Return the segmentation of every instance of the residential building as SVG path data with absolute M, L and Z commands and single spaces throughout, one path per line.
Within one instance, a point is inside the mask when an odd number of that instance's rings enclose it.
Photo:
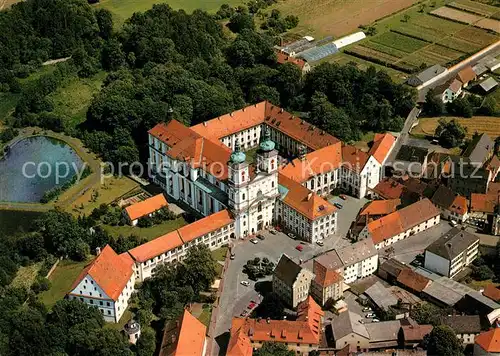
M 446 316 L 442 318 L 441 323 L 450 327 L 454 331 L 457 336 L 457 338 L 463 342 L 463 344 L 474 344 L 475 337 L 481 332 L 481 324 L 479 315 L 452 315 L 450 316 Z
M 328 303 L 336 301 L 343 296 L 343 286 L 344 286 L 342 274 L 336 271 L 338 270 L 336 265 L 324 264 L 321 263 L 321 259 L 315 259 L 313 262 L 313 272 L 316 277 L 312 280 L 311 289 L 311 294 L 319 304 L 323 306 Z
M 381 164 L 372 156 L 354 147 L 355 146 L 344 145 L 342 148 L 342 157 L 343 161 L 341 171 L 341 178 L 340 187 L 350 195 L 359 198 L 365 197 L 368 192 L 368 189 L 373 188 L 379 183 L 381 176 Z
M 337 208 L 327 201 L 316 194 L 310 191 L 295 181 L 279 174 L 279 190 L 280 196 L 277 202 L 275 211 L 277 224 L 286 230 L 291 232 L 303 240 L 313 243 L 325 239 L 336 232 L 337 224 Z
M 479 237 L 464 230 L 453 228 L 425 249 L 424 259 L 424 267 L 429 270 L 451 278 L 460 273 L 463 269 L 471 264 L 478 257 Z
M 410 348 L 414 348 L 420 345 L 423 341 L 425 336 L 431 333 L 433 326 L 431 325 L 420 325 L 415 322 L 412 322 L 408 325 L 402 325 L 399 334 L 399 338 L 401 345 Z
M 354 239 L 358 237 L 360 232 L 365 228 L 368 223 L 372 221 L 394 212 L 398 209 L 396 208 L 401 205 L 401 199 L 391 199 L 389 200 L 376 200 L 366 203 L 364 207 L 360 211 L 356 219 L 352 223 L 350 228 L 348 232 L 348 238 Z
M 283 254 L 280 259 L 274 271 L 272 281 L 273 292 L 277 294 L 283 300 L 285 304 L 295 308 L 301 302 L 307 299 L 310 291 L 312 281 L 314 278 L 314 274 L 306 268 L 303 268 L 292 260 L 287 255 Z
M 349 284 L 359 279 L 367 277 L 375 272 L 378 267 L 378 252 L 371 240 L 367 239 L 368 240 L 363 240 L 342 248 L 334 250 L 331 253 L 335 252 L 341 262 L 343 267 L 342 274 L 345 283 Z
M 411 77 L 407 80 L 408 85 L 415 87 L 421 86 L 437 76 L 441 75 L 447 71 L 447 69 L 442 66 L 438 64 L 436 64 L 415 75 Z
M 134 263 L 135 277 L 139 283 L 150 277 L 157 266 L 164 263 L 175 263 L 183 260 L 190 246 L 201 244 L 205 244 L 210 250 L 214 250 L 229 242 L 230 238 L 235 236 L 235 231 L 234 220 L 227 209 L 196 221 L 132 249 L 127 252 L 131 259 Z
M 332 321 L 330 325 L 332 338 L 331 345 L 336 351 L 342 349 L 348 345 L 353 349 L 359 351 L 364 350 L 369 348 L 370 340 L 370 336 L 364 325 L 359 323 L 362 318 L 361 316 L 350 311 L 346 311 L 341 313 L 335 318 Z
M 393 169 L 397 175 L 402 176 L 409 173 L 412 177 L 420 177 L 425 170 L 427 166 L 427 159 L 429 152 L 427 148 L 418 147 L 407 145 L 402 145 L 396 156 L 395 160 L 392 164 Z
M 102 314 L 105 321 L 109 322 L 118 323 L 128 305 L 128 301 L 134 291 L 135 277 L 132 260 L 128 254 L 117 255 L 115 251 L 108 245 L 106 245 L 93 261 L 87 265 L 73 283 L 68 294 L 68 299 L 80 300 L 90 306 L 97 308 Z
M 167 322 L 165 325 L 159 356 L 182 356 L 186 355 L 195 356 L 203 356 L 207 355 L 207 339 L 206 334 L 207 330 L 205 325 L 192 315 L 188 310 L 184 310 L 182 316 L 176 321 Z
M 387 177 L 379 182 L 375 187 L 370 190 L 371 192 L 370 196 L 374 199 L 398 199 L 402 196 L 404 192 L 405 186 L 400 183 L 393 178 Z
M 471 164 L 477 167 L 481 167 L 485 163 L 492 157 L 495 145 L 493 140 L 485 133 L 475 135 L 464 152 L 462 157 L 468 158 Z
M 500 193 L 496 192 L 497 193 L 479 194 L 472 194 L 471 197 L 470 216 L 470 220 L 479 226 L 484 227 L 488 225 L 492 235 L 500 235 Z
M 438 224 L 440 220 L 440 211 L 433 205 L 429 199 L 423 199 L 402 209 L 371 222 L 363 229 L 359 235 L 360 239 L 370 238 L 377 249 L 387 247 L 400 240 L 407 238 L 413 234 L 418 233 Z
M 450 172 L 447 177 L 447 186 L 454 192 L 470 199 L 472 193 L 481 193 L 483 194 L 487 192 L 492 176 L 492 171 L 484 168 L 482 163 L 479 165 L 472 164 L 468 158 L 463 159 L 461 158 L 457 159 L 453 158 L 451 163 Z
M 365 294 L 367 295 L 370 300 L 372 305 L 378 310 L 384 312 L 388 311 L 391 306 L 395 306 L 398 302 L 398 299 L 392 294 L 390 290 L 384 287 L 381 282 L 377 281 L 377 282 L 365 290 Z
M 137 225 L 139 219 L 145 217 L 150 217 L 154 215 L 154 213 L 163 208 L 169 206 L 163 194 L 159 194 L 152 197 L 150 197 L 142 201 L 132 204 L 128 206 L 124 209 L 124 213 L 130 225 L 135 226 Z
M 312 69 L 311 68 L 310 64 L 306 61 L 304 59 L 290 56 L 280 51 L 276 53 L 277 57 L 277 62 L 280 64 L 290 63 L 298 67 L 301 71 L 304 74 L 310 71 Z
M 383 168 L 395 145 L 396 141 L 396 137 L 389 133 L 376 133 L 369 151 L 367 152 L 371 155 L 379 162 Z M 380 177 L 383 177 L 383 171 L 380 172 Z
M 468 65 L 458 72 L 457 77 L 457 79 L 463 84 L 463 88 L 469 86 L 470 82 L 476 80 L 477 76 L 473 69 L 470 65 Z
M 500 356 L 500 328 L 494 328 L 482 333 L 478 335 L 475 339 L 473 353 L 474 356 Z
M 462 223 L 466 221 L 469 215 L 468 212 L 468 203 L 467 199 L 463 196 L 456 194 L 450 189 L 444 185 L 440 185 L 430 200 L 441 210 L 441 217 L 448 220 L 453 220 L 457 222 Z
M 437 97 L 445 104 L 454 101 L 462 92 L 462 81 L 455 79 L 450 79 L 450 80 L 438 86 L 434 89 Z
M 483 295 L 496 302 L 500 302 L 500 288 L 497 287 L 493 284 L 488 284 L 484 289 L 482 293 Z
M 251 356 L 254 349 L 260 348 L 264 342 L 273 342 L 283 344 L 290 350 L 299 355 L 306 355 L 313 350 L 317 350 L 321 342 L 322 336 L 322 320 L 324 313 L 319 305 L 310 296 L 297 306 L 297 317 L 295 321 L 262 319 L 239 318 L 237 317 L 233 318 L 230 333 L 230 338 L 226 354 L 228 356 Z

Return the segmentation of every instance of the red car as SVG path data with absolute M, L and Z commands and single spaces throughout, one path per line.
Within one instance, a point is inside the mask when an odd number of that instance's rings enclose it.
M 303 250 L 303 246 L 299 244 L 299 245 L 296 246 L 296 248 L 298 251 L 302 251 Z
M 343 200 L 347 200 L 347 196 L 343 194 L 339 195 L 339 197 Z
M 256 303 L 252 302 L 246 307 L 251 310 L 252 309 L 256 306 Z

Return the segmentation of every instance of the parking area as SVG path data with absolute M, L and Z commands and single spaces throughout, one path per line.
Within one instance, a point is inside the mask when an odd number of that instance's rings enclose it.
M 357 199 L 349 196 L 344 200 L 337 196 L 330 196 L 328 199 L 329 202 L 333 204 L 338 203 L 342 205 L 342 209 L 338 209 L 338 215 L 337 222 L 338 220 L 337 234 L 345 237 L 352 223 L 356 218 L 359 211 L 368 201 L 367 199 Z
M 364 324 L 373 322 L 373 319 L 377 319 L 376 316 L 371 318 L 367 318 L 366 315 L 375 313 L 370 307 L 370 310 L 365 309 L 366 307 L 362 305 L 356 300 L 357 296 L 349 290 L 344 293 L 344 300 L 348 306 L 348 310 L 353 313 L 357 314 L 362 317 L 357 321 Z

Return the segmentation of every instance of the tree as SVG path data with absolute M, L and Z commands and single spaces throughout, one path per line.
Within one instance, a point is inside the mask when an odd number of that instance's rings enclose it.
M 99 33 L 102 38 L 106 40 L 110 38 L 113 30 L 113 21 L 111 12 L 108 10 L 103 8 L 99 8 L 95 11 L 95 15 L 99 29 Z
M 465 98 L 457 98 L 454 100 L 446 104 L 446 109 L 448 113 L 454 115 L 468 118 L 472 117 L 473 111 L 472 107 L 469 101 Z
M 438 126 L 435 131 L 435 135 L 439 140 L 440 144 L 444 147 L 456 147 L 462 145 L 467 134 L 467 129 L 462 126 L 454 119 L 447 121 L 440 118 Z
M 232 16 L 227 26 L 232 32 L 237 33 L 241 33 L 244 29 L 254 30 L 255 26 L 252 15 L 251 15 L 247 12 L 237 12 Z
M 153 356 L 156 348 L 156 338 L 155 333 L 153 329 L 147 326 L 142 326 L 140 338 L 137 342 L 136 347 L 136 352 L 137 356 Z
M 436 326 L 441 324 L 441 318 L 446 315 L 446 311 L 430 303 L 421 303 L 412 308 L 410 315 L 418 324 L 428 324 Z
M 479 266 L 473 266 L 472 271 L 472 277 L 480 281 L 492 279 L 494 277 L 494 273 L 492 269 L 486 265 L 483 265 Z
M 487 96 L 484 100 L 482 104 L 479 109 L 479 113 L 486 116 L 492 116 L 496 115 L 499 110 L 497 103 L 494 97 L 490 96 Z
M 199 244 L 191 247 L 189 249 L 183 263 L 180 267 L 182 279 L 186 285 L 191 286 L 196 296 L 202 291 L 206 291 L 213 283 L 217 275 L 215 268 L 215 262 L 210 251 L 207 246 L 203 244 Z
M 428 355 L 453 356 L 458 356 L 463 355 L 463 348 L 462 344 L 458 338 L 453 330 L 447 326 L 443 325 L 439 325 L 434 327 L 430 334 L 424 337 L 424 346 L 426 347 Z
M 441 116 L 444 110 L 444 106 L 443 103 L 441 99 L 437 94 L 433 88 L 426 93 L 425 100 L 425 102 L 423 106 L 423 109 L 428 116 Z
M 295 355 L 295 352 L 288 350 L 287 346 L 286 346 L 282 343 L 268 342 L 264 342 L 261 348 L 257 350 L 257 351 L 253 353 L 257 356 L 291 356 Z
M 103 67 L 108 70 L 114 71 L 125 65 L 126 61 L 125 60 L 125 54 L 122 49 L 121 43 L 114 39 L 108 40 L 102 51 L 102 56 L 101 58 Z

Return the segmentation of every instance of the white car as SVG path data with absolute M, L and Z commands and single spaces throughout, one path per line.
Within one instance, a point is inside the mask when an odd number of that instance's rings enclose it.
M 249 286 L 249 282 L 247 281 L 241 281 L 240 284 L 244 286 Z
M 367 318 L 374 318 L 376 315 L 373 313 L 369 313 L 364 316 Z
M 372 323 L 377 323 L 381 321 L 378 319 L 372 319 Z
M 450 224 L 452 227 L 456 227 L 458 225 L 457 221 L 452 219 L 451 221 L 450 219 Z
M 371 312 L 372 310 L 370 307 L 366 307 L 361 310 L 364 312 Z
M 256 239 L 251 239 L 250 242 L 254 244 L 257 244 L 258 242 L 258 240 Z

